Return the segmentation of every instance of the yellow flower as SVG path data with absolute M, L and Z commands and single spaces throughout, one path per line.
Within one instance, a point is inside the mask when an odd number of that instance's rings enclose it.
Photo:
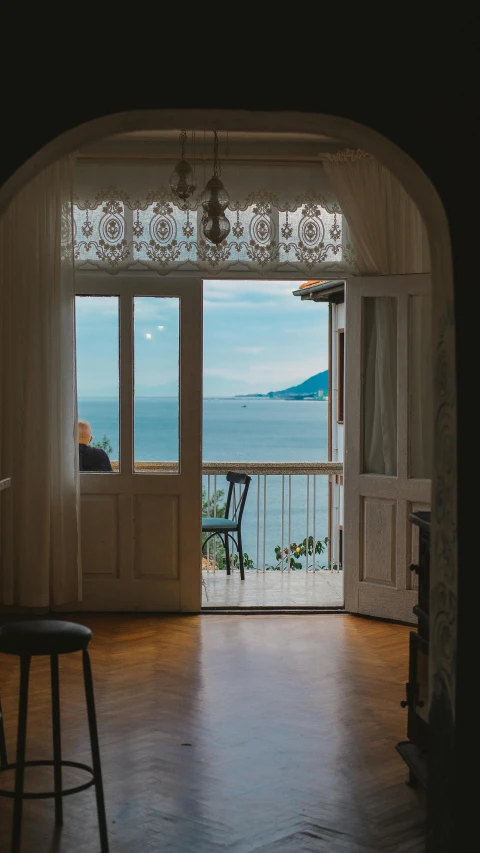
M 301 549 L 299 548 L 301 547 L 297 547 L 296 550 L 297 553 L 299 553 Z

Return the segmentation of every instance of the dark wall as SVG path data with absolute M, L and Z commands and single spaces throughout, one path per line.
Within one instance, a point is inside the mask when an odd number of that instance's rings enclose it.
M 431 63 L 421 68 L 415 63 L 413 48 L 405 43 L 404 52 L 396 56 L 398 75 L 394 76 L 383 61 L 367 78 L 360 62 L 343 84 L 337 75 L 342 57 L 331 58 L 329 68 L 319 60 L 315 68 L 323 83 L 317 88 L 308 84 L 309 67 L 299 69 L 298 87 L 284 82 L 291 71 L 278 65 L 277 85 L 278 97 L 267 96 L 260 82 L 235 86 L 233 63 L 223 96 L 184 95 L 197 89 L 192 77 L 186 89 L 180 84 L 174 98 L 170 86 L 165 99 L 159 79 L 167 71 L 160 64 L 157 75 L 146 72 L 137 88 L 125 81 L 120 70 L 111 72 L 118 75 L 116 85 L 108 85 L 108 73 L 104 68 L 105 86 L 98 85 L 93 65 L 78 63 L 77 91 L 73 98 L 67 97 L 58 89 L 58 74 L 49 75 L 36 67 L 30 80 L 13 85 L 4 79 L 4 98 L 0 108 L 4 119 L 8 121 L 8 133 L 3 135 L 0 165 L 1 184 L 30 156 L 59 134 L 77 125 L 108 114 L 130 110 L 166 108 L 184 109 L 203 108 L 320 112 L 343 116 L 377 130 L 407 152 L 423 169 L 437 189 L 447 213 L 452 241 L 455 283 L 458 431 L 458 503 L 459 573 L 457 706 L 455 734 L 457 763 L 469 754 L 474 712 L 469 697 L 470 680 L 469 649 L 476 647 L 476 611 L 480 598 L 471 591 L 480 567 L 477 555 L 473 567 L 469 556 L 479 554 L 473 514 L 477 501 L 472 493 L 472 451 L 477 445 L 472 418 L 472 393 L 477 397 L 477 390 L 471 379 L 472 365 L 477 364 L 475 342 L 479 334 L 472 306 L 478 278 L 477 235 L 473 233 L 476 216 L 466 210 L 466 199 L 474 194 L 472 164 L 477 164 L 470 114 L 471 107 L 465 98 L 465 81 L 459 86 L 448 53 L 434 56 Z M 457 774 L 457 786 L 448 793 L 456 828 L 469 830 L 474 816 L 467 808 L 468 796 L 462 773 Z M 448 743 L 453 735 L 450 719 L 439 719 L 436 724 Z M 460 851 L 464 849 L 446 838 L 430 850 Z M 132 58 L 129 74 L 134 76 L 135 64 Z M 235 92 L 247 91 L 245 98 Z M 87 78 L 82 89 L 82 74 Z

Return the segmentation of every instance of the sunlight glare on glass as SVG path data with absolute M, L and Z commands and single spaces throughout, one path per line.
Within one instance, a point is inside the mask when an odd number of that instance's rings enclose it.
M 147 338 L 145 339 L 150 339 L 152 338 L 152 334 L 150 333 L 146 333 L 145 337 Z
M 162 331 L 163 329 L 164 331 L 164 327 L 163 325 L 159 325 L 158 327 L 157 325 L 157 329 Z

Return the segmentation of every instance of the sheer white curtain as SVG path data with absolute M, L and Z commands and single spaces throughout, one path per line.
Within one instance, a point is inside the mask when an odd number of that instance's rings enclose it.
M 359 274 L 364 275 L 391 275 L 430 272 L 430 260 L 427 234 L 418 209 L 395 177 L 377 161 L 365 152 L 347 150 L 334 155 L 325 155 L 324 167 L 344 216 L 348 222 Z M 393 337 L 393 314 L 389 299 L 378 298 L 369 327 L 370 338 L 366 341 L 366 362 L 364 459 L 366 472 L 389 474 L 397 472 L 391 452 L 396 444 L 396 383 L 392 381 L 392 370 L 396 360 L 396 329 Z M 431 383 L 430 317 L 425 310 L 420 318 L 418 311 L 410 327 L 411 353 L 415 353 L 416 389 L 426 390 Z M 411 476 L 416 476 L 411 465 L 424 476 L 429 467 L 425 453 L 431 444 L 432 428 L 429 406 L 431 397 L 426 395 L 422 406 L 416 406 L 415 423 L 410 419 L 410 458 Z M 382 328 L 390 331 L 388 336 L 380 332 Z
M 374 297 L 365 299 L 365 367 L 364 390 L 364 472 L 396 476 L 397 471 L 397 371 L 396 348 L 397 332 L 396 299 L 391 297 Z
M 429 272 L 430 264 L 428 240 L 424 224 L 416 206 L 397 179 L 375 159 L 364 152 L 347 150 L 334 155 L 324 155 L 324 167 L 340 207 L 347 221 L 359 271 L 363 275 L 385 275 Z
M 75 351 L 74 282 L 72 228 L 72 163 L 68 157 L 48 168 L 20 191 L 0 220 L 0 473 L 12 477 L 12 487 L 2 496 L 0 554 L 1 576 L 0 600 L 3 604 L 40 608 L 79 600 L 81 578 L 79 548 L 79 493 Z

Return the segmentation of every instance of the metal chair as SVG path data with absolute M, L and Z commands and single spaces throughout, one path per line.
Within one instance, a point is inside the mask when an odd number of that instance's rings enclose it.
M 225 549 L 226 557 L 226 574 L 231 575 L 229 539 L 233 541 L 238 551 L 241 580 L 245 580 L 241 524 L 250 482 L 252 478 L 247 474 L 229 471 L 226 478 L 229 485 L 225 513 L 225 517 L 202 517 L 202 533 L 208 533 L 202 547 L 202 552 L 209 540 L 215 536 L 219 536 Z M 235 485 L 239 486 L 238 499 L 235 490 Z

